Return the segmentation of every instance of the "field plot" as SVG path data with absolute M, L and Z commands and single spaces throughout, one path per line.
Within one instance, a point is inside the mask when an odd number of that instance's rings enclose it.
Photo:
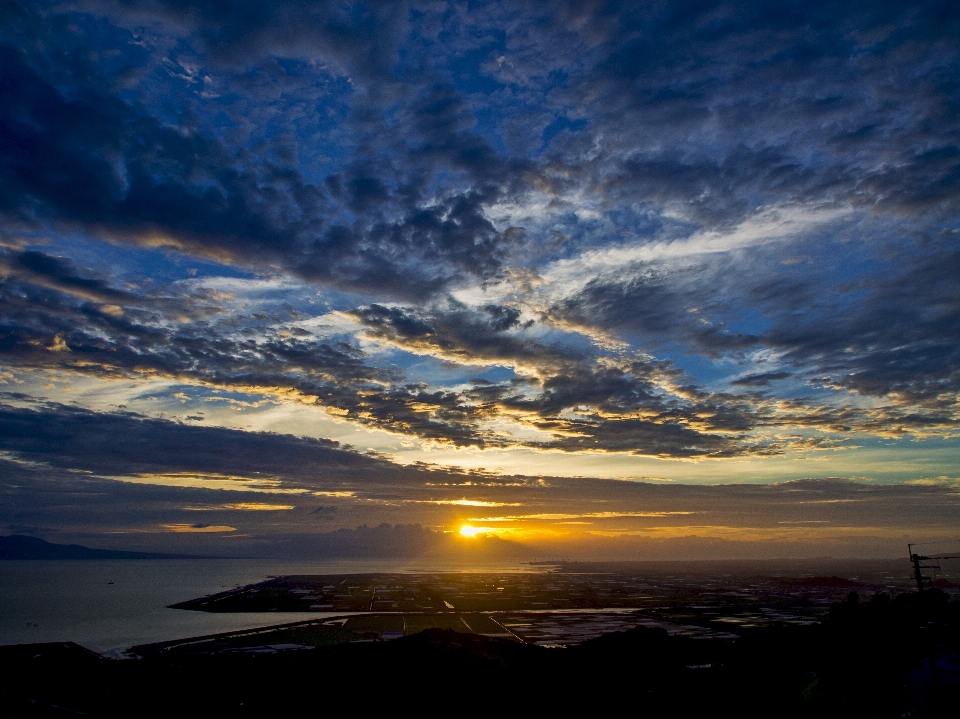
M 175 605 L 176 608 L 215 612 L 248 612 L 281 611 L 287 612 L 428 611 L 444 610 L 446 606 L 427 582 L 408 575 L 366 575 L 289 576 L 272 579 L 265 582 Z
M 470 614 L 461 616 L 462 621 L 467 625 L 468 629 L 474 633 L 490 636 L 494 636 L 508 638 L 517 638 L 516 634 L 505 628 L 499 620 L 500 615 L 482 614 Z
M 432 615 L 427 614 L 421 615 L 409 615 L 404 617 L 405 625 L 405 635 L 414 634 L 429 629 L 443 629 L 463 632 L 467 632 L 471 631 L 468 625 L 465 624 L 459 614 L 451 613 L 446 614 Z
M 555 613 L 506 614 L 498 618 L 502 626 L 526 642 L 543 646 L 569 646 L 605 634 L 630 629 L 641 623 L 643 616 L 636 612 L 618 612 L 614 613 L 598 612 L 591 613 L 567 612 Z
M 364 614 L 299 623 L 134 647 L 129 653 L 139 656 L 163 654 L 268 653 L 294 651 L 344 643 L 372 641 L 387 641 L 431 629 L 449 630 L 519 640 L 517 636 L 506 629 L 493 617 L 483 614 L 462 614 L 450 612 L 438 614 Z
M 729 639 L 774 625 L 810 625 L 822 619 L 831 604 L 856 591 L 865 597 L 880 592 L 894 594 L 910 590 L 909 568 L 887 561 L 842 567 L 829 564 L 818 567 L 714 563 L 700 567 L 689 564 L 680 571 L 673 564 L 561 565 L 546 573 L 453 573 L 314 575 L 287 576 L 178 604 L 178 608 L 214 612 L 281 611 L 324 612 L 327 618 L 276 627 L 134 648 L 134 653 L 177 652 L 197 653 L 293 651 L 339 643 L 392 640 L 434 628 L 517 640 L 542 646 L 567 647 L 601 635 L 641 626 L 664 628 L 669 635 L 718 640 Z M 812 569 L 837 572 L 833 574 L 814 574 Z M 330 612 L 343 612 L 344 616 L 329 619 Z
M 131 650 L 133 654 L 143 656 L 152 654 L 273 653 L 306 649 L 342 643 L 391 640 L 433 629 L 476 634 L 550 647 L 571 646 L 599 636 L 640 626 L 665 628 L 668 634 L 713 639 L 737 638 L 727 628 L 713 629 L 708 623 L 680 625 L 656 618 L 639 610 L 555 611 L 542 611 L 482 613 L 365 614 L 321 620 L 139 647 Z
M 215 612 L 262 612 L 266 611 L 303 612 L 391 611 L 414 612 L 455 610 L 460 612 L 623 607 L 637 607 L 650 598 L 647 584 L 629 577 L 538 573 L 504 575 L 464 574 L 380 574 L 288 576 L 177 604 L 176 608 Z
M 556 571 L 521 573 L 379 573 L 336 575 L 300 575 L 286 576 L 177 604 L 176 608 L 213 612 L 372 612 L 435 613 L 448 611 L 467 612 L 504 612 L 529 610 L 636 609 L 709 605 L 720 615 L 732 609 L 734 619 L 740 607 L 786 607 L 823 606 L 844 597 L 849 591 L 894 593 L 912 590 L 907 563 L 873 562 L 853 568 L 827 565 L 816 567 L 721 563 L 699 566 L 624 564 L 561 564 Z M 844 576 L 816 574 L 814 570 L 844 572 Z

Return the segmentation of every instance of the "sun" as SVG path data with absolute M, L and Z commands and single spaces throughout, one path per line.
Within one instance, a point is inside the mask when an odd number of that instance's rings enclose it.
M 491 531 L 490 528 L 484 527 L 475 527 L 466 523 L 459 530 L 460 534 L 465 537 L 473 537 Z

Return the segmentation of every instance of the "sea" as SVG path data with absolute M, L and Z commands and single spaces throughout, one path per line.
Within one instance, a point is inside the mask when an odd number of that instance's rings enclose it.
M 169 608 L 173 604 L 265 580 L 271 577 L 294 574 L 337 574 L 374 572 L 531 571 L 529 565 L 512 564 L 471 567 L 375 560 L 310 562 L 249 559 L 227 559 L 152 560 L 0 560 L 0 645 L 70 641 L 110 656 L 122 657 L 124 650 L 137 645 L 325 617 L 334 613 L 288 613 L 284 612 L 221 614 Z

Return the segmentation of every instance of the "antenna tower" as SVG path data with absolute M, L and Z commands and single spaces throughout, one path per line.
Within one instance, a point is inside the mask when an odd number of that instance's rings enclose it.
M 947 560 L 960 559 L 960 554 L 947 554 L 932 556 L 928 556 L 922 555 L 914 551 L 915 544 L 908 544 L 908 553 L 914 569 L 914 576 L 916 583 L 918 593 L 923 593 L 925 585 L 932 588 L 940 578 L 941 573 L 940 560 Z M 931 569 L 933 572 L 933 576 L 925 576 L 922 572 L 923 569 Z

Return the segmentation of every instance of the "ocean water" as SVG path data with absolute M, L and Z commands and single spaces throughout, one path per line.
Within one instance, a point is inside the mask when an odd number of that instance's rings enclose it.
M 216 614 L 167 608 L 171 604 L 260 581 L 276 575 L 398 571 L 463 571 L 458 567 L 377 561 L 300 562 L 239 559 L 177 560 L 0 561 L 0 644 L 73 641 L 94 650 L 116 655 L 129 647 L 141 644 L 323 617 L 329 613 L 278 613 Z M 519 565 L 476 568 L 494 571 L 516 571 L 523 568 Z

